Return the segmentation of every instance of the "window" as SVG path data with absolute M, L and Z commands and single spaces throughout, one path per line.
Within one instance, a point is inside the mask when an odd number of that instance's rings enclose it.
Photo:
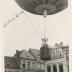
M 32 62 L 32 68 L 35 68 L 35 62 Z
M 49 64 L 47 67 L 47 72 L 51 72 L 51 66 Z
M 62 56 L 62 49 L 59 49 L 59 56 Z
M 28 61 L 27 64 L 28 68 L 30 68 L 30 61 Z
M 23 62 L 23 68 L 25 68 L 25 64 Z
M 52 53 L 53 57 L 56 57 L 56 49 L 53 49 Z
M 56 56 L 56 52 L 52 52 L 54 53 L 54 58 Z
M 22 61 L 22 68 L 25 68 L 26 64 L 25 65 L 25 61 Z
M 44 64 L 41 64 L 41 69 L 44 70 Z
M 57 68 L 55 63 L 53 66 L 53 72 L 57 72 Z
M 40 69 L 40 63 L 37 63 L 37 68 Z
M 61 62 L 59 65 L 59 72 L 63 72 L 63 64 Z

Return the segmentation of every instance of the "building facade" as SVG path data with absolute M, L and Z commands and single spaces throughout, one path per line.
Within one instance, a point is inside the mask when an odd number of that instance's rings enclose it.
M 55 44 L 55 46 L 51 47 L 53 46 L 48 47 L 51 49 L 51 59 L 47 61 L 42 61 L 40 57 L 40 50 L 30 48 L 28 51 L 24 50 L 20 51 L 16 50 L 16 54 L 12 57 L 5 57 L 5 72 L 69 72 L 69 46 L 64 45 L 66 46 L 64 46 L 61 42 L 60 44 Z M 17 67 L 14 67 L 15 66 Z

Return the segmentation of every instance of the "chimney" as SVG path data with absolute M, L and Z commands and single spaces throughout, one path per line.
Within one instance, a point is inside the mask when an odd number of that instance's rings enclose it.
M 20 51 L 18 50 L 16 50 L 16 56 L 19 57 Z
M 63 46 L 63 42 L 60 42 L 60 46 Z

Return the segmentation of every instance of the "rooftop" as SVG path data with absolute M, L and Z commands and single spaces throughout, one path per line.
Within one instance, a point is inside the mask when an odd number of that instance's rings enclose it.
M 16 59 L 16 58 L 5 56 L 4 58 L 5 68 L 18 69 L 20 69 L 18 62 Z
M 20 58 L 29 59 L 35 60 L 35 59 L 29 52 L 24 49 L 25 50 L 19 51 L 17 50 L 15 55 L 13 56 L 19 56 Z

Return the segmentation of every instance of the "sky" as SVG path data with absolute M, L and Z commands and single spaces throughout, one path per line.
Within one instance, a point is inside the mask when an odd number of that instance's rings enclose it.
M 16 14 L 22 11 L 22 9 L 18 6 L 14 0 L 3 0 L 2 3 L 2 10 L 1 19 L 2 25 L 1 23 L 2 31 L 1 29 L 2 35 L 2 50 L 4 50 L 4 55 L 7 56 L 13 56 L 15 54 L 16 50 L 21 50 L 25 49 L 28 50 L 30 48 L 36 49 L 40 49 L 41 44 L 42 42 L 37 33 L 35 30 L 35 27 L 34 29 L 33 24 L 35 25 L 36 29 L 42 37 L 43 33 L 43 27 L 45 26 L 43 26 L 45 22 L 43 16 L 37 15 L 32 14 L 25 11 L 24 12 L 23 14 L 10 23 L 4 28 L 3 25 L 7 23 L 11 18 L 15 17 Z M 46 23 L 46 36 L 48 39 L 48 44 L 50 45 L 54 45 L 56 43 L 64 42 L 62 43 L 72 45 L 72 26 L 70 22 L 70 13 L 69 8 L 66 9 L 56 14 L 47 16 L 46 21 L 47 25 Z M 40 32 L 39 27 L 40 27 L 42 34 Z

